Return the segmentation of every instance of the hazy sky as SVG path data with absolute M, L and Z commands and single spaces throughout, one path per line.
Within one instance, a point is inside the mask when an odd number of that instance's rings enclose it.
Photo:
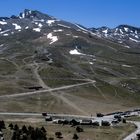
M 22 11 L 25 9 L 38 10 L 58 18 L 66 20 L 72 22 L 78 23 L 88 27 L 96 27 L 105 26 L 114 27 L 120 24 L 127 24 L 140 27 L 140 0 L 1 0 L 0 3 L 0 16 L 6 16 L 17 15 Z

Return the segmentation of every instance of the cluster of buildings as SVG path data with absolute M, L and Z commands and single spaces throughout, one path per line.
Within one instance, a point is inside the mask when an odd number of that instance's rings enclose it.
M 126 118 L 134 116 L 140 116 L 140 109 L 134 109 L 136 110 L 121 112 L 116 112 L 110 113 L 105 115 L 100 113 L 99 114 L 98 112 L 96 117 L 92 117 L 84 116 L 86 117 L 78 116 L 80 117 L 76 116 L 64 115 L 65 116 L 61 115 L 61 116 L 57 114 L 52 114 L 42 113 L 43 116 L 45 116 L 46 121 L 56 124 L 61 124 L 78 125 L 84 125 L 101 126 L 111 126 L 116 125 L 120 122 L 126 123 Z

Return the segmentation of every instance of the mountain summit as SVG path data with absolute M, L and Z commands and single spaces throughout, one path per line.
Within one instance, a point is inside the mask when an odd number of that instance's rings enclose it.
M 51 17 L 36 10 L 34 11 L 27 9 L 25 9 L 24 12 L 20 13 L 19 16 L 20 19 L 25 18 L 32 18 L 43 19 L 46 20 L 44 19 L 48 20 L 53 18 Z

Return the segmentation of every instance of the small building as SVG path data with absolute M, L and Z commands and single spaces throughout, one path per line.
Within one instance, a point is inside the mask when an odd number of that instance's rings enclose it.
M 92 120 L 88 120 L 86 119 L 84 120 L 80 120 L 80 125 L 92 125 Z
M 50 116 L 46 116 L 45 119 L 47 121 L 52 121 L 52 117 Z
M 53 123 L 58 124 L 64 124 L 62 123 L 66 120 L 64 119 L 57 119 L 53 120 Z
M 73 119 L 70 121 L 70 125 L 75 126 L 80 124 L 80 121 L 78 120 Z

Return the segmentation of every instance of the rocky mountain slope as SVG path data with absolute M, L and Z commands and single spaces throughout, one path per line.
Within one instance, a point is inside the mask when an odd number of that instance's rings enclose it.
M 95 29 L 96 28 L 91 28 L 90 30 L 92 31 L 100 37 L 102 37 L 116 42 L 120 44 L 125 45 L 123 46 L 128 48 L 135 47 L 139 47 L 140 45 L 140 28 L 133 27 L 128 25 L 119 25 L 119 26 L 113 29 L 111 29 L 107 27 L 103 27 Z
M 93 105 L 97 106 L 96 111 L 105 109 L 112 110 L 117 110 L 122 108 L 138 106 L 140 102 L 140 50 L 139 46 L 140 36 L 140 29 L 125 25 L 118 26 L 114 29 L 110 29 L 106 27 L 95 29 L 96 28 L 89 29 L 78 24 L 71 23 L 49 16 L 38 11 L 26 10 L 18 16 L 11 16 L 10 18 L 4 17 L 0 17 L 0 99 L 4 99 L 8 97 L 9 102 L 7 104 L 1 102 L 1 106 L 7 110 L 10 110 L 15 104 L 14 100 L 9 100 L 9 98 L 18 97 L 19 99 L 16 103 L 21 107 L 16 110 L 31 111 L 36 104 L 42 107 L 36 109 L 44 111 L 46 109 L 56 111 L 58 111 L 59 102 L 64 104 L 59 109 L 61 108 L 63 113 L 68 111 L 72 112 L 72 107 L 77 112 L 84 113 L 87 107 L 81 105 L 86 103 L 89 110 L 88 113 L 94 110 Z M 44 95 L 40 96 L 39 98 L 35 96 L 29 98 L 25 97 L 31 95 L 38 93 L 44 92 L 48 93 L 51 88 L 60 88 L 59 95 L 49 92 L 50 96 Z M 51 102 L 46 108 L 45 103 L 45 96 L 47 96 L 46 101 Z M 67 86 L 75 88 L 67 90 Z M 54 106 L 55 102 L 58 102 L 58 107 Z M 19 98 L 20 93 L 24 98 Z M 26 110 L 23 106 L 23 103 L 26 107 Z M 65 92 L 61 90 L 65 88 Z

